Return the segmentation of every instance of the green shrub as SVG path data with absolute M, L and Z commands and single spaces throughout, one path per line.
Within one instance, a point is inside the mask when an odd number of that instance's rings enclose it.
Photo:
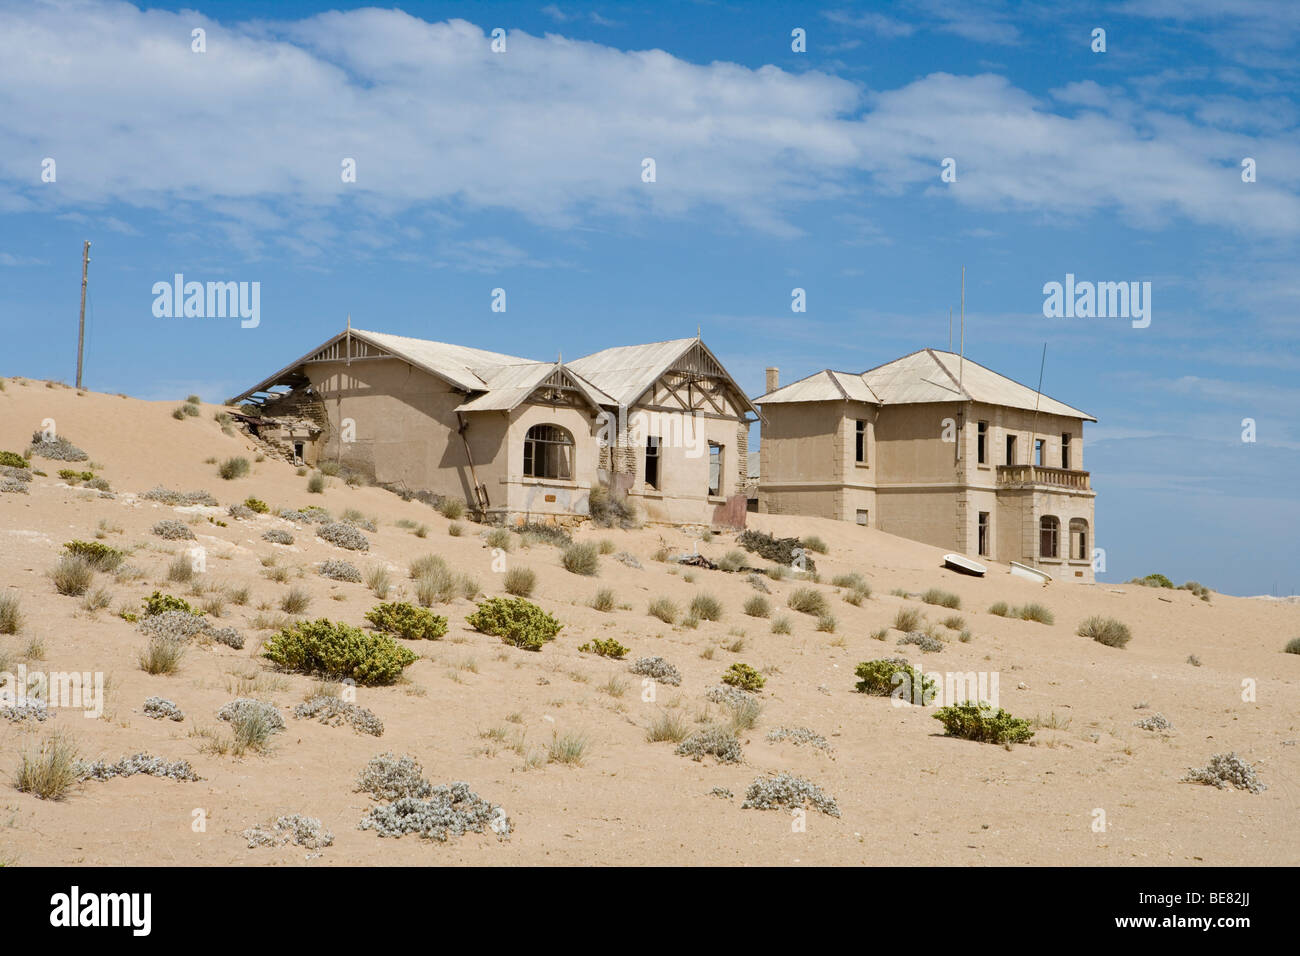
M 249 473 L 251 466 L 247 459 L 242 457 L 231 457 L 222 462 L 218 469 L 220 477 L 226 480 L 231 480 L 244 477 Z
M 94 564 L 83 556 L 72 554 L 64 554 L 50 574 L 58 593 L 68 596 L 81 596 L 88 588 L 93 579 L 94 571 Z
M 680 613 L 678 608 L 672 600 L 666 597 L 660 597 L 651 602 L 647 610 L 648 614 L 670 625 L 676 622 Z
M 566 548 L 563 553 L 562 564 L 569 571 L 573 573 L 588 576 L 597 575 L 599 568 L 599 554 L 596 546 L 589 543 L 575 543 Z
M 717 622 L 723 615 L 723 608 L 721 603 L 711 595 L 705 594 L 698 594 L 691 602 L 689 611 L 692 616 L 698 619 Z
M 176 406 L 171 413 L 174 419 L 183 421 L 186 417 L 185 412 L 182 406 Z
M 29 462 L 19 454 L 9 451 L 0 451 L 0 466 L 26 469 L 30 467 Z
M 320 472 L 316 472 L 311 475 L 307 484 L 307 491 L 310 493 L 323 493 L 326 486 L 326 482 L 324 474 Z
M 818 590 L 808 587 L 801 587 L 793 591 L 788 599 L 788 605 L 791 609 L 814 616 L 821 616 L 829 612 L 829 605 L 824 595 Z
M 1019 619 L 1033 621 L 1049 625 L 1054 624 L 1054 615 L 1049 609 L 1039 603 L 1029 603 L 1014 609 L 1013 615 Z
M 906 632 L 911 632 L 917 630 L 921 621 L 921 616 L 919 611 L 914 608 L 900 608 L 896 614 L 892 625 L 895 629 Z
M 606 640 L 596 639 L 582 645 L 577 649 L 581 652 L 595 653 L 599 656 L 615 659 L 623 659 L 630 650 L 615 639 L 611 638 Z
M 522 598 L 490 598 L 478 604 L 477 610 L 466 618 L 466 623 L 480 632 L 500 637 L 504 642 L 527 650 L 540 651 L 544 643 L 554 640 L 563 626 L 559 621 L 536 605 Z
M 414 640 L 424 639 L 436 640 L 444 636 L 449 628 L 447 618 L 433 613 L 425 608 L 418 607 L 406 602 L 380 604 L 368 611 L 365 616 L 375 629 L 407 639 Z
M 300 673 L 313 674 L 336 680 L 351 678 L 359 684 L 392 684 L 400 677 L 403 669 L 418 659 L 417 655 L 385 635 L 368 633 L 353 626 L 321 618 L 314 621 L 300 621 L 283 628 L 269 640 L 262 651 L 265 657 L 283 669 Z
M 752 692 L 761 690 L 766 681 L 765 677 L 749 665 L 738 662 L 731 665 L 721 678 L 724 683 L 748 691 Z
M 1284 650 L 1285 653 L 1296 654 L 1300 654 L 1300 636 L 1292 639 L 1285 645 Z M 7 633 L 13 633 L 11 630 Z
M 143 601 L 143 616 L 151 616 L 177 610 L 196 615 L 201 614 L 185 600 L 155 590 L 150 596 Z
M 1141 578 L 1136 578 L 1132 579 L 1127 583 L 1148 587 L 1154 587 L 1171 589 L 1175 588 L 1172 582 L 1166 575 L 1154 573 Z
M 959 609 L 961 604 L 959 596 L 955 594 L 936 588 L 931 588 L 924 593 L 921 599 L 924 603 L 952 609 Z
M 788 567 L 793 565 L 798 561 L 802 570 L 815 571 L 815 564 L 812 558 L 807 555 L 807 549 L 799 539 L 791 537 L 787 538 L 776 538 L 769 534 L 754 530 L 747 530 L 737 537 L 737 543 L 742 547 L 782 566 Z
M 507 593 L 521 597 L 531 597 L 536 585 L 536 574 L 531 568 L 512 567 L 505 573 L 504 588 Z
M 990 704 L 981 701 L 977 704 L 970 702 L 942 707 L 932 716 L 944 724 L 946 735 L 981 742 L 999 744 L 1022 743 L 1031 739 L 1034 733 L 1029 720 L 1014 717 L 1002 708 L 994 709 Z
M 259 514 L 263 514 L 269 512 L 269 506 L 263 501 L 254 497 L 250 497 L 245 500 L 244 505 L 252 511 Z
M 185 400 L 187 404 L 197 405 L 201 404 L 201 398 L 195 394 L 191 394 Z
M 769 601 L 764 597 L 760 595 L 754 595 L 747 600 L 743 606 L 743 610 L 746 615 L 759 618 L 768 618 L 771 613 L 771 606 Z
M 892 696 L 897 690 L 901 699 L 918 704 L 929 704 L 937 694 L 935 682 L 916 669 L 904 658 L 889 658 L 859 663 L 854 670 L 859 680 L 855 687 L 858 692 L 878 696 Z
M 805 537 L 801 540 L 805 551 L 814 551 L 820 554 L 826 554 L 829 550 L 828 545 L 819 537 L 814 535 Z
M 1007 617 L 1011 615 L 1011 611 L 1009 605 L 1004 601 L 999 601 L 990 606 L 987 613 L 998 616 Z
M 1131 635 L 1129 627 L 1116 619 L 1099 616 L 1091 616 L 1081 623 L 1077 631 L 1077 635 L 1091 638 L 1107 646 L 1122 648 L 1130 641 Z
M 111 572 L 117 569 L 127 556 L 121 551 L 98 542 L 91 542 L 79 540 L 74 540 L 65 543 L 63 547 L 72 555 L 83 557 L 93 566 L 96 571 L 105 572 Z
M 88 481 L 94 478 L 94 473 L 91 471 L 79 471 L 67 469 L 60 469 L 57 476 L 66 481 L 74 482 Z

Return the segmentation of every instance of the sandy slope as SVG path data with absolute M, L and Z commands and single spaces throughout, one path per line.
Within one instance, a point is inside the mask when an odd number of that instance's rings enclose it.
M 329 582 L 315 575 L 315 563 L 330 556 L 390 565 L 403 586 L 407 561 L 433 550 L 476 577 L 488 595 L 503 593 L 477 525 L 456 539 L 436 512 L 383 491 L 332 482 L 324 495 L 312 495 L 286 463 L 263 461 L 245 479 L 223 482 L 205 458 L 253 453 L 244 439 L 222 435 L 209 407 L 200 419 L 173 420 L 173 406 L 8 380 L 0 398 L 0 448 L 21 451 L 44 417 L 88 453 L 118 494 L 113 501 L 45 477 L 32 481 L 29 495 L 0 494 L 0 584 L 20 591 L 27 624 L 19 635 L 0 638 L 0 650 L 32 669 L 105 671 L 111 682 L 106 716 L 96 721 L 65 710 L 44 725 L 0 723 L 0 861 L 24 864 L 121 863 L 298 864 L 308 857 L 303 848 L 249 850 L 239 834 L 247 826 L 293 811 L 321 817 L 337 840 L 310 864 L 789 864 L 1175 864 L 1300 863 L 1300 658 L 1280 651 L 1300 630 L 1300 608 L 1289 604 L 1110 585 L 1034 587 L 995 567 L 984 581 L 942 571 L 936 549 L 843 523 L 751 515 L 753 525 L 782 534 L 819 534 L 831 549 L 817 560 L 824 577 L 855 569 L 869 577 L 874 594 L 856 609 L 826 583 L 839 623 L 837 634 L 817 633 L 812 619 L 786 610 L 795 633 L 782 637 L 740 610 L 754 591 L 743 576 L 699 570 L 691 584 L 650 558 L 661 542 L 688 551 L 699 535 L 673 529 L 579 532 L 583 539 L 609 538 L 640 557 L 644 571 L 604 558 L 596 580 L 566 573 L 555 548 L 539 546 L 510 555 L 540 576 L 537 602 L 567 623 L 559 639 L 539 654 L 520 651 L 464 627 L 469 601 L 450 604 L 448 638 L 408 645 L 422 655 L 401 685 L 358 691 L 388 727 L 380 739 L 291 717 L 314 681 L 290 675 L 256 694 L 281 706 L 289 726 L 265 755 L 236 758 L 203 752 L 194 728 L 217 727 L 216 710 L 234 696 L 234 675 L 261 672 L 252 618 L 290 586 L 265 579 L 258 557 L 277 550 L 315 596 L 309 612 L 359 624 L 375 600 L 364 585 Z M 222 502 L 194 527 L 209 554 L 206 582 L 252 586 L 252 602 L 223 612 L 250 640 L 245 650 L 194 646 L 176 676 L 148 676 L 135 665 L 145 637 L 114 612 L 166 585 L 166 567 L 180 546 L 149 534 L 160 517 L 192 517 L 134 497 L 157 484 L 210 491 Z M 366 759 L 385 749 L 417 755 L 435 784 L 461 779 L 509 813 L 516 831 L 508 843 L 476 834 L 444 845 L 380 838 L 355 826 L 371 801 L 351 788 Z M 1008 749 L 945 738 L 930 712 L 854 693 L 853 667 L 859 661 L 902 654 L 932 671 L 999 671 L 1002 705 L 1020 717 L 1055 716 L 1064 729 L 1039 729 L 1033 745 Z M 644 738 L 646 726 L 660 707 L 681 707 L 690 722 L 710 708 L 702 695 L 736 659 L 770 671 L 760 725 L 746 734 L 743 765 L 696 763 Z M 139 751 L 190 760 L 203 780 L 186 784 L 140 776 L 80 786 L 65 802 L 42 801 L 12 788 L 17 759 L 57 725 L 75 736 L 83 754 L 113 758 Z M 369 555 L 345 554 L 302 528 L 292 548 L 270 546 L 260 532 L 286 523 L 268 516 L 218 527 L 204 519 L 251 494 L 278 506 L 356 507 L 380 522 Z M 148 575 L 128 585 L 100 576 L 115 596 L 109 610 L 84 612 L 79 598 L 57 596 L 46 575 L 66 539 L 92 538 L 101 519 L 124 530 L 105 537 Z M 933 586 L 957 592 L 974 639 L 928 655 L 869 637 L 905 605 L 922 607 L 933 621 L 951 613 L 889 594 Z M 792 833 L 789 816 L 739 808 L 751 780 L 786 769 L 818 783 L 839 801 L 841 819 L 810 812 L 806 833 Z M 685 681 L 646 704 L 625 664 L 578 653 L 579 643 L 615 635 L 637 656 L 661 655 L 681 668 Z M 1269 790 L 1257 795 L 1180 783 L 1185 770 L 1230 749 L 1254 762 Z M 727 608 L 723 621 L 676 630 L 645 614 L 647 602 L 663 594 L 684 603 L 701 590 L 717 596 Z M 592 742 L 585 766 L 529 768 L 508 743 L 523 734 L 523 752 L 544 751 L 555 729 L 586 732 Z M 1079 620 L 1096 612 L 1120 617 L 1136 637 L 1118 651 L 1074 635 Z M 1054 627 L 987 615 L 996 600 L 1044 602 L 1056 615 Z M 765 739 L 769 729 L 805 725 L 832 740 L 834 755 Z M 174 699 L 188 715 L 180 724 L 144 717 L 140 705 L 151 694 Z M 632 608 L 604 614 L 584 605 L 604 585 Z M 1140 731 L 1132 721 L 1158 710 L 1175 724 L 1166 736 Z M 728 534 L 698 546 L 714 557 L 736 547 Z M 394 525 L 403 517 L 429 525 L 425 540 Z M 44 642 L 45 662 L 22 656 L 32 637 Z M 1257 703 L 1240 700 L 1245 678 L 1258 682 Z M 620 699 L 602 688 L 612 676 L 628 684 Z M 797 585 L 770 581 L 776 605 Z M 1091 829 L 1096 807 L 1108 814 L 1107 833 Z M 197 807 L 207 813 L 206 833 L 190 828 Z M 742 651 L 728 652 L 736 628 L 745 632 Z M 504 727 L 506 744 L 479 736 Z M 730 788 L 733 801 L 710 795 L 713 787 Z M 36 459 L 51 476 L 63 465 Z

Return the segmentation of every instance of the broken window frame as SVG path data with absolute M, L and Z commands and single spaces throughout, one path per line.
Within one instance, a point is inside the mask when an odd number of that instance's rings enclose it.
M 1047 559 L 1059 559 L 1059 546 L 1060 524 L 1059 518 L 1051 515 L 1045 515 L 1040 518 L 1039 531 L 1040 538 L 1039 545 L 1039 557 Z
M 574 441 L 571 433 L 563 427 L 547 423 L 532 425 L 525 434 L 524 447 L 523 473 L 526 478 L 572 481 L 572 466 Z

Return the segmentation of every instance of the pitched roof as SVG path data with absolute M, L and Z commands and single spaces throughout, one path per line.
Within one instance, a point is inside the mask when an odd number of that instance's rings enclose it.
M 566 368 L 575 372 L 613 398 L 617 404 L 628 406 L 635 404 L 656 381 L 698 346 L 699 352 L 692 361 L 697 360 L 731 385 L 744 411 L 757 411 L 745 393 L 734 381 L 718 359 L 699 338 L 686 338 L 655 343 L 611 348 L 596 352 L 567 363 Z
M 1087 413 L 1045 395 L 955 353 L 926 348 L 856 375 L 825 370 L 755 399 L 756 405 L 851 399 L 884 405 L 968 401 L 1023 409 L 1096 422 L 1095 418 Z

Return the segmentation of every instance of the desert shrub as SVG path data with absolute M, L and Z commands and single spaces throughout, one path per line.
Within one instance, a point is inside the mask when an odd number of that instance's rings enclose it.
M 192 580 L 194 575 L 193 561 L 187 554 L 180 554 L 169 564 L 167 578 L 169 582 L 180 583 L 187 583 Z
M 152 529 L 152 533 L 168 540 L 194 540 L 195 536 L 190 527 L 182 521 L 171 519 L 166 519 L 156 523 Z
M 245 643 L 244 636 L 233 627 L 212 628 L 208 627 L 205 631 L 206 636 L 215 642 L 225 645 L 237 650 L 242 649 Z
M 995 603 L 988 609 L 988 613 L 993 615 L 1005 617 L 1011 616 L 1011 610 L 1006 601 L 1000 601 Z
M 422 767 L 418 760 L 411 756 L 398 757 L 390 751 L 371 758 L 358 776 L 356 791 L 368 793 L 378 800 L 393 801 L 405 798 L 426 798 L 432 790 L 432 786 L 424 776 Z
M 604 612 L 612 611 L 616 606 L 617 603 L 615 593 L 612 589 L 607 588 L 603 588 L 598 590 L 591 600 L 590 605 L 593 609 Z
M 743 610 L 746 615 L 759 618 L 768 618 L 771 613 L 771 606 L 769 601 L 761 595 L 755 595 L 746 600 L 743 606 Z
M 818 617 L 815 629 L 819 632 L 832 633 L 836 631 L 838 624 L 837 618 L 832 614 L 828 612 Z
M 734 573 L 743 569 L 746 565 L 747 560 L 744 552 L 737 550 L 732 550 L 716 561 L 716 566 L 718 570 Z
M 230 517 L 239 520 L 247 520 L 253 518 L 255 513 L 250 509 L 241 503 L 228 506 L 227 513 Z
M 690 615 L 698 619 L 717 622 L 723 615 L 723 608 L 721 603 L 710 594 L 699 594 L 693 598 L 689 608 Z
M 348 550 L 367 551 L 370 545 L 368 539 L 352 525 L 345 522 L 330 522 L 319 527 L 317 533 L 319 537 L 328 542 L 337 546 Z
M 1172 723 L 1160 713 L 1156 713 L 1134 722 L 1134 726 L 1144 730 L 1155 732 L 1167 730 L 1172 728 Z
M 27 450 L 26 457 L 30 458 L 34 456 L 45 458 L 50 460 L 69 461 L 80 461 L 87 460 L 89 456 L 85 452 L 69 442 L 63 436 L 54 435 L 47 438 L 43 432 L 38 430 L 33 433 L 31 444 Z
M 565 569 L 573 573 L 588 576 L 596 575 L 599 570 L 599 555 L 597 547 L 590 543 L 574 543 L 563 551 L 562 562 Z
M 812 535 L 802 538 L 802 545 L 806 551 L 814 551 L 820 554 L 827 554 L 829 550 L 828 545 L 818 536 Z
M 778 810 L 803 809 L 810 806 L 832 817 L 840 817 L 840 812 L 835 800 L 819 787 L 804 779 L 785 772 L 755 779 L 747 790 L 742 809 Z
M 83 487 L 88 489 L 97 490 L 103 492 L 109 492 L 111 489 L 110 483 L 104 477 L 93 477 L 84 483 Z
M 75 745 L 69 737 L 56 732 L 42 742 L 37 753 L 24 753 L 14 779 L 14 788 L 20 792 L 30 793 L 41 799 L 61 800 L 79 780 L 77 752 Z
M 218 473 L 222 479 L 229 480 L 245 477 L 250 471 L 250 464 L 245 457 L 231 457 L 219 464 Z
M 567 547 L 573 542 L 571 537 L 560 525 L 534 522 L 530 522 L 519 526 L 517 530 L 523 540 L 529 541 L 536 540 L 558 547 Z
M 360 583 L 362 579 L 361 571 L 349 562 L 334 559 L 324 561 L 319 565 L 318 572 L 321 576 L 329 579 L 351 583 Z
M 512 567 L 505 573 L 504 588 L 507 593 L 521 597 L 530 597 L 536 585 L 536 574 L 531 568 Z
M 93 471 L 80 471 L 68 469 L 60 469 L 57 473 L 60 478 L 66 481 L 74 483 L 91 480 L 95 477 Z
M 334 834 L 323 826 L 321 820 L 295 813 L 291 815 L 281 816 L 267 824 L 258 824 L 243 831 L 241 836 L 248 841 L 248 848 L 285 846 L 291 843 L 312 850 L 319 850 L 332 845 L 334 841 Z
M 75 767 L 79 779 L 86 780 L 104 781 L 118 777 L 127 777 L 140 774 L 183 781 L 196 781 L 200 779 L 187 760 L 168 761 L 163 758 L 143 753 L 137 753 L 110 763 L 102 759 L 90 763 L 78 762 Z
M 334 696 L 319 694 L 296 706 L 294 712 L 295 718 L 317 719 L 320 723 L 330 726 L 339 726 L 345 722 L 359 732 L 379 737 L 383 735 L 384 727 L 382 722 L 372 711 Z
M 347 508 L 343 513 L 340 520 L 355 527 L 365 530 L 373 532 L 377 530 L 377 524 L 356 508 Z
M 764 676 L 747 664 L 736 662 L 731 665 L 721 678 L 724 683 L 751 692 L 755 692 L 761 690 L 767 680 Z
M 578 647 L 579 652 L 595 653 L 599 656 L 615 659 L 623 659 L 629 651 L 628 647 L 623 646 L 616 638 L 604 639 L 595 639 Z
M 263 533 L 262 538 L 268 542 L 286 545 L 291 545 L 295 543 L 294 535 L 289 531 L 282 529 L 269 529 Z
M 203 491 L 180 492 L 167 489 L 160 485 L 141 494 L 142 499 L 157 501 L 173 506 L 193 506 L 197 505 L 210 506 L 215 506 L 219 503 L 210 493 Z
M 370 569 L 367 573 L 365 583 L 375 596 L 382 600 L 387 596 L 391 586 L 391 577 L 386 567 L 379 565 Z
M 90 542 L 78 540 L 74 540 L 64 544 L 63 548 L 71 554 L 86 558 L 96 570 L 105 573 L 115 571 L 121 564 L 125 558 L 125 554 L 121 551 L 98 542 Z
M 1174 589 L 1174 583 L 1165 575 L 1158 573 L 1153 573 L 1141 578 L 1133 578 L 1127 583 L 1148 587 L 1152 587 Z
M 659 682 L 675 686 L 679 686 L 681 682 L 681 675 L 677 668 L 669 663 L 664 658 L 656 656 L 639 658 L 628 668 L 630 672 L 639 675 L 649 677 Z
M 447 619 L 424 608 L 405 602 L 379 604 L 366 613 L 366 618 L 375 629 L 407 639 L 416 640 L 423 639 L 436 640 L 447 634 L 448 624 Z
M 675 752 L 679 755 L 690 756 L 698 762 L 706 755 L 711 755 L 721 763 L 739 763 L 742 758 L 742 749 L 735 732 L 726 727 L 714 726 L 699 730 L 682 740 Z
M 17 634 L 21 628 L 24 620 L 21 610 L 20 595 L 16 592 L 7 592 L 0 595 L 0 634 Z
M 304 589 L 294 586 L 282 598 L 279 605 L 281 610 L 287 614 L 303 614 L 311 602 L 311 594 Z
M 403 669 L 418 659 L 414 653 L 382 634 L 371 634 L 346 624 L 322 618 L 314 621 L 299 621 L 281 629 L 265 645 L 262 655 L 285 670 L 324 676 L 333 679 L 351 678 L 360 684 L 392 684 L 399 678 Z
M 1225 789 L 1230 786 L 1256 794 L 1268 788 L 1258 778 L 1256 769 L 1232 752 L 1224 754 L 1214 754 L 1205 768 L 1189 770 L 1188 774 L 1183 778 L 1184 782 L 1192 782 L 1215 786 L 1220 789 Z
M 792 625 L 790 619 L 784 616 L 779 616 L 773 620 L 771 627 L 771 633 L 786 635 L 792 633 Z
M 816 733 L 810 728 L 804 727 L 778 727 L 769 732 L 766 736 L 770 742 L 782 742 L 787 740 L 797 746 L 808 745 L 831 754 L 835 749 L 823 736 Z
M 512 552 L 514 545 L 514 535 L 506 528 L 499 527 L 491 529 L 486 535 L 484 539 L 487 546 L 496 549 L 500 549 L 506 552 Z
M 1202 600 L 1209 602 L 1212 590 L 1194 581 L 1187 581 L 1178 589 L 1190 591 Z
M 279 516 L 294 523 L 309 524 L 328 524 L 333 520 L 327 510 L 321 507 L 313 505 L 302 509 L 280 509 Z
M 483 833 L 488 828 L 501 839 L 508 838 L 511 828 L 510 821 L 501 808 L 481 798 L 464 782 L 455 782 L 447 786 L 431 787 L 428 798 L 402 797 L 390 803 L 374 807 L 364 815 L 358 829 L 374 829 L 380 837 L 398 838 L 411 833 L 444 843 L 450 835 L 459 836 L 469 832 Z
M 94 564 L 84 556 L 73 554 L 63 554 L 50 574 L 57 592 L 67 596 L 81 596 L 89 587 L 93 579 L 94 571 Z
M 185 646 L 180 642 L 156 636 L 150 638 L 144 650 L 140 652 L 138 659 L 140 668 L 151 675 L 168 675 L 176 672 L 185 653 Z
M 326 479 L 324 474 L 318 471 L 310 476 L 306 487 L 307 493 L 319 494 L 324 492 L 326 485 Z
M 1290 639 L 1284 648 L 1284 652 L 1292 654 L 1300 654 L 1300 637 Z
M 668 624 L 674 624 L 677 620 L 680 612 L 676 604 L 670 599 L 666 597 L 660 597 L 650 603 L 647 610 L 648 615 L 655 617 Z
M 912 608 L 900 608 L 896 614 L 892 626 L 896 629 L 907 632 L 915 631 L 920 626 L 921 618 L 920 612 L 916 609 Z
M 741 547 L 781 566 L 790 567 L 798 563 L 801 569 L 815 572 L 815 564 L 800 540 L 796 538 L 778 538 L 766 533 L 750 529 L 738 536 L 737 542 Z
M 1039 603 L 1028 603 L 1013 610 L 1012 615 L 1020 619 L 1038 622 L 1049 625 L 1054 624 L 1054 615 L 1049 609 Z
M 152 695 L 144 701 L 143 710 L 144 714 L 154 719 L 168 719 L 179 722 L 184 720 L 184 714 L 173 701 Z
M 443 517 L 452 520 L 461 519 L 464 515 L 466 510 L 465 503 L 462 499 L 445 497 L 437 504 L 436 509 Z
M 7 477 L 0 477 L 0 493 L 10 493 L 29 494 L 28 489 L 23 480 L 5 476 Z
M 934 699 L 936 692 L 935 682 L 916 669 L 904 658 L 887 658 L 858 663 L 854 673 L 859 679 L 856 685 L 857 692 L 878 696 L 891 696 L 898 690 L 901 699 L 914 703 L 927 704 Z
M 637 514 L 635 504 L 624 494 L 613 491 L 606 484 L 596 484 L 589 493 L 589 513 L 592 520 L 598 526 L 607 528 L 616 527 L 627 529 L 635 527 L 637 523 Z
M 157 614 L 147 615 L 140 620 L 139 625 L 142 632 L 153 637 L 183 644 L 204 631 L 207 627 L 207 622 L 200 616 L 180 610 L 168 610 Z
M 500 637 L 504 642 L 527 650 L 540 651 L 544 643 L 554 640 L 563 626 L 559 621 L 536 605 L 522 598 L 490 598 L 478 604 L 477 610 L 466 618 L 466 623 L 480 632 Z
M 251 511 L 258 514 L 264 514 L 269 512 L 269 506 L 263 501 L 254 497 L 249 497 L 242 503 Z
M 9 451 L 0 451 L 0 466 L 21 469 L 30 469 L 29 462 L 19 454 Z
M 866 591 L 869 597 L 870 589 L 869 585 L 861 574 L 856 572 L 837 574 L 831 578 L 831 586 L 843 588 L 850 590 L 859 590 Z
M 224 705 L 218 712 L 217 718 L 231 723 L 235 754 L 249 749 L 262 750 L 273 734 L 283 731 L 285 726 L 283 718 L 274 705 L 268 702 L 247 698 L 239 698 Z
M 1131 633 L 1127 625 L 1115 619 L 1098 616 L 1091 616 L 1081 623 L 1076 633 L 1081 636 L 1090 638 L 1107 646 L 1122 648 L 1131 640 Z
M 981 701 L 977 703 L 969 702 L 942 707 L 932 716 L 944 725 L 946 735 L 981 742 L 998 744 L 1023 743 L 1032 738 L 1034 733 L 1029 720 L 1014 717 L 1002 708 L 994 709 L 989 703 Z
M 960 609 L 961 602 L 958 595 L 936 588 L 932 588 L 923 593 L 921 599 L 924 603 L 952 609 Z
M 829 612 L 829 605 L 824 595 L 819 591 L 810 587 L 802 587 L 794 590 L 790 595 L 787 602 L 788 606 L 792 609 L 809 615 L 820 616 Z
M 943 626 L 948 629 L 960 631 L 965 628 L 965 620 L 959 615 L 950 615 L 942 621 Z
M 193 615 L 200 614 L 186 600 L 156 591 L 143 601 L 143 616 L 154 616 L 170 611 L 180 611 Z
M 646 738 L 648 742 L 667 742 L 680 743 L 689 735 L 690 731 L 685 721 L 678 712 L 661 711 L 659 715 L 653 720 L 647 730 Z
M 898 640 L 899 645 L 917 645 L 924 653 L 931 653 L 941 651 L 944 646 L 944 642 L 929 634 L 918 631 L 910 631 Z

